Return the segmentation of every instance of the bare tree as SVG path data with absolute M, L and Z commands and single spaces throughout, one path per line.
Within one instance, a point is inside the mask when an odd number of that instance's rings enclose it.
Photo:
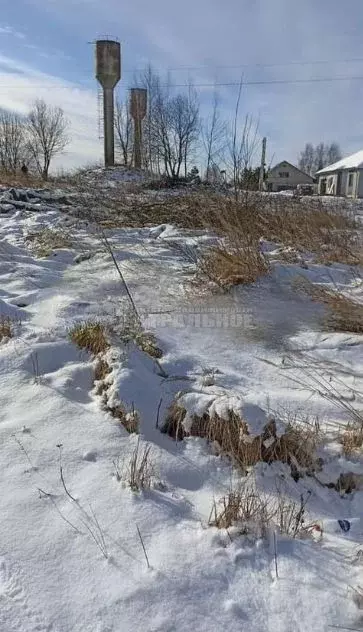
M 306 143 L 304 150 L 300 154 L 298 164 L 300 170 L 309 175 L 313 175 L 315 167 L 315 151 L 313 145 L 310 143 Z
M 140 75 L 134 78 L 134 82 L 135 86 L 143 88 L 147 90 L 148 100 L 148 104 L 147 115 L 143 122 L 143 150 L 144 154 L 143 159 L 143 163 L 147 168 L 156 173 L 161 173 L 161 169 L 162 161 L 158 130 L 157 131 L 158 119 L 157 112 L 161 97 L 164 101 L 167 93 L 167 88 L 162 88 L 159 75 L 153 69 L 150 64 Z
M 243 84 L 241 79 L 235 110 L 235 113 L 229 140 L 229 152 L 230 156 L 229 165 L 229 169 L 232 173 L 233 184 L 236 199 L 238 198 L 245 174 L 251 166 L 251 163 L 260 142 L 257 136 L 258 132 L 258 122 L 255 122 L 250 115 L 246 115 L 242 126 L 240 129 L 240 119 L 239 114 L 242 89 Z
M 211 115 L 207 118 L 202 127 L 202 139 L 206 157 L 206 180 L 209 181 L 211 175 L 215 170 L 216 162 L 221 158 L 225 146 L 226 132 L 226 126 L 225 122 L 221 120 L 219 109 L 219 97 L 217 92 L 214 93 L 213 107 Z
M 27 118 L 28 147 L 31 155 L 34 160 L 37 170 L 44 179 L 48 179 L 49 168 L 53 157 L 64 150 L 69 141 L 67 133 L 69 125 L 61 108 L 47 105 L 44 100 L 36 100 Z
M 338 143 L 334 142 L 327 144 L 321 142 L 314 147 L 311 143 L 306 143 L 304 150 L 300 153 L 299 160 L 299 168 L 305 172 L 312 176 L 319 170 L 338 161 L 342 158 L 342 153 Z
M 24 121 L 20 116 L 13 112 L 2 110 L 0 112 L 0 166 L 2 170 L 14 173 L 19 169 L 22 164 L 28 162 L 28 158 L 26 150 L 26 141 Z
M 181 169 L 184 165 L 184 171 L 187 172 L 188 165 L 199 136 L 199 103 L 194 89 L 190 88 L 188 95 L 178 94 L 172 97 L 160 91 L 155 106 L 155 110 L 154 131 L 157 147 L 164 165 L 165 172 L 171 177 L 176 178 L 180 177 Z
M 123 164 L 126 166 L 130 166 L 132 162 L 133 133 L 132 120 L 129 105 L 118 100 L 116 101 L 115 116 L 115 120 L 116 142 L 122 157 Z
M 341 149 L 338 143 L 334 142 L 329 145 L 326 153 L 327 165 L 329 165 L 335 163 L 342 159 L 342 154 Z

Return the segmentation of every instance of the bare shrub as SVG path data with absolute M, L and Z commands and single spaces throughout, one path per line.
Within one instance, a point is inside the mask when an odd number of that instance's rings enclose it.
M 301 278 L 295 283 L 296 287 L 310 296 L 314 301 L 322 303 L 327 306 L 329 311 L 328 315 L 324 320 L 324 324 L 330 329 L 337 331 L 350 332 L 359 334 L 363 333 L 363 304 L 357 302 L 349 297 L 345 294 L 334 287 L 327 288 L 312 283 L 306 279 Z
M 187 411 L 175 401 L 169 409 L 162 431 L 178 439 L 182 439 L 186 436 L 198 436 L 218 445 L 222 454 L 226 455 L 244 471 L 259 462 L 271 463 L 275 461 L 279 461 L 290 465 L 293 476 L 297 479 L 304 474 L 313 472 L 318 466 L 318 461 L 316 455 L 316 448 L 320 441 L 320 429 L 316 426 L 312 426 L 308 424 L 292 423 L 287 424 L 284 434 L 277 436 L 275 419 L 271 419 L 265 427 L 261 435 L 252 437 L 249 433 L 247 422 L 242 419 L 232 411 L 229 411 L 228 419 L 223 419 L 215 414 L 211 416 L 207 413 L 202 416 L 193 415 L 189 433 L 184 429 L 183 422 Z
M 82 349 L 86 350 L 90 353 L 95 356 L 106 351 L 110 346 L 107 340 L 105 328 L 103 324 L 97 321 L 89 321 L 82 323 L 78 323 L 70 330 L 69 335 L 72 342 Z
M 150 444 L 145 444 L 142 448 L 141 443 L 140 436 L 139 436 L 134 450 L 129 461 L 128 476 L 128 483 L 131 489 L 138 492 L 150 489 L 154 475 L 154 469 L 151 458 L 152 453 Z
M 45 229 L 30 233 L 26 236 L 25 241 L 29 243 L 34 254 L 38 257 L 42 258 L 51 255 L 54 249 L 69 248 L 72 246 L 72 242 L 67 234 L 59 230 L 44 228 Z
M 14 321 L 9 317 L 0 314 L 0 341 L 9 339 L 13 337 L 14 333 Z
M 307 527 L 305 520 L 306 506 L 310 493 L 307 494 L 306 498 L 301 494 L 299 503 L 294 502 L 279 493 L 277 497 L 276 506 L 276 511 L 274 511 L 274 520 L 278 527 L 280 532 L 294 538 L 306 531 Z

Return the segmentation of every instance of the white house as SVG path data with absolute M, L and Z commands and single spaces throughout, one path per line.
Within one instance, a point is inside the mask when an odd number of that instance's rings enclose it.
M 316 175 L 318 178 L 318 193 L 321 195 L 327 195 L 344 196 L 352 198 L 363 198 L 363 150 L 354 154 L 318 171 Z
M 298 185 L 314 185 L 314 179 L 309 175 L 305 173 L 287 161 L 283 161 L 274 166 L 268 173 L 265 182 L 267 190 L 268 191 L 276 192 L 286 190 L 292 190 L 296 189 Z

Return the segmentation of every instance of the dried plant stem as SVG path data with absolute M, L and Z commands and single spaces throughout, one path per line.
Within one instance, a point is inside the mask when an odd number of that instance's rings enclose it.
M 141 533 L 139 528 L 137 524 L 136 525 L 136 526 L 138 534 L 143 550 L 147 564 L 148 569 L 150 569 L 151 568 L 146 550 Z

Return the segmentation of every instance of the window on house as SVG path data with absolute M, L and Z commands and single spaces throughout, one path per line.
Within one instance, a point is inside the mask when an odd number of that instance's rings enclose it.
M 289 172 L 279 172 L 279 177 L 282 178 L 289 178 Z
M 350 173 L 349 172 L 348 183 L 348 187 L 353 187 L 354 181 L 354 172 Z

